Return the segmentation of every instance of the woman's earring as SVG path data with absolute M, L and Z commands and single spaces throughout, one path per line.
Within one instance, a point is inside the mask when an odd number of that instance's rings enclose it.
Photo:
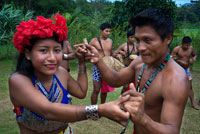
M 30 60 L 30 57 L 26 57 L 27 60 Z

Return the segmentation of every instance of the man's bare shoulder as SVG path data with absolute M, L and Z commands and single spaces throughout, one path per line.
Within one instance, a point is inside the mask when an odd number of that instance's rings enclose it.
M 120 45 L 119 48 L 124 49 L 126 48 L 126 43 L 124 43 Z
M 112 42 L 113 42 L 112 39 L 108 38 L 107 41 Z
M 137 58 L 133 60 L 129 66 L 130 66 L 135 70 L 141 69 L 142 65 L 144 64 L 142 60 L 141 56 L 138 56 Z
M 89 44 L 93 46 L 96 46 L 98 42 L 97 38 L 92 38 Z
M 193 46 L 190 46 L 189 49 L 193 51 L 194 50 Z
M 173 60 L 170 60 L 168 65 L 163 75 L 163 80 L 162 84 L 164 88 L 164 92 L 165 96 L 171 97 L 184 98 L 187 96 L 189 87 L 189 81 L 185 72 L 183 68 L 179 65 L 172 59 Z
M 181 47 L 182 46 L 177 46 L 172 50 L 179 50 Z

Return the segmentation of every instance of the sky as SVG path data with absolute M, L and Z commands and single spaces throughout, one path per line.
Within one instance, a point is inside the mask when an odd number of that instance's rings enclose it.
M 178 5 L 176 6 L 182 5 L 186 3 L 190 3 L 190 0 L 174 0 L 172 1 L 176 1 L 174 2 Z
M 177 5 L 178 6 L 182 5 L 186 3 L 190 3 L 190 0 L 174 0 L 172 1 L 176 1 L 175 2 Z M 120 0 L 108 0 L 111 1 L 122 1 Z

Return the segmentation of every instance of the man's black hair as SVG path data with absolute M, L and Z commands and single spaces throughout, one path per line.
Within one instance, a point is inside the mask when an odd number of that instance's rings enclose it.
M 127 38 L 134 35 L 134 34 L 133 30 L 129 30 L 127 33 Z
M 106 22 L 100 25 L 100 29 L 103 30 L 107 28 L 111 28 L 111 27 L 110 23 Z
M 182 40 L 182 44 L 191 43 L 192 41 L 192 39 L 188 36 L 184 36 Z
M 160 9 L 154 9 L 150 8 L 150 9 L 145 10 L 140 13 L 133 18 L 129 21 L 132 26 L 133 26 L 133 30 L 135 31 L 135 28 L 138 27 L 145 26 L 149 26 L 153 28 L 160 36 L 163 41 L 167 36 L 167 35 L 172 34 L 173 36 L 174 29 L 174 25 L 173 21 L 170 16 L 168 12 L 166 10 Z

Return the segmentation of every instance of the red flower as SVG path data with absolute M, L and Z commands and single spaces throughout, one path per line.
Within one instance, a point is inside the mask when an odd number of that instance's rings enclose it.
M 53 33 L 57 34 L 58 38 L 59 36 L 59 42 L 66 41 L 67 33 L 68 29 L 67 31 L 66 19 L 58 13 L 57 13 L 55 17 L 53 14 L 53 17 L 55 21 L 54 25 L 52 19 L 46 19 L 45 17 L 41 16 L 37 16 L 37 21 L 31 20 L 27 21 L 23 21 L 18 25 L 16 27 L 17 31 L 14 36 L 13 39 L 14 46 L 15 46 L 20 53 L 23 53 L 24 51 L 24 47 L 30 45 L 30 41 L 29 40 L 33 38 L 48 38 L 53 36 Z

